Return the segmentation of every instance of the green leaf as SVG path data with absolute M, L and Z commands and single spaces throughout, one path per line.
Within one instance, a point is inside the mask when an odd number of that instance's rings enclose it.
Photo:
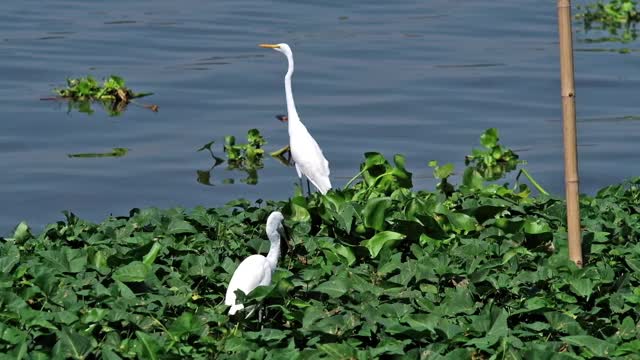
M 70 358 L 77 359 L 84 359 L 96 346 L 95 341 L 93 339 L 75 332 L 69 328 L 64 327 L 61 331 L 57 331 L 58 341 L 55 346 L 54 353 Z
M 122 358 L 118 355 L 111 349 L 107 347 L 103 347 L 101 354 L 103 360 L 121 360 Z
M 383 231 L 376 234 L 371 238 L 362 242 L 362 245 L 366 247 L 369 250 L 371 257 L 376 257 L 385 245 L 394 243 L 399 240 L 404 239 L 406 236 L 403 234 L 391 231 Z
M 495 147 L 498 141 L 499 137 L 499 133 L 497 129 L 495 128 L 489 128 L 481 135 L 480 140 L 482 145 L 487 148 L 491 148 Z
M 406 322 L 416 331 L 421 331 L 428 330 L 434 332 L 438 328 L 438 324 L 440 317 L 434 314 L 413 314 L 406 318 Z
M 551 231 L 550 227 L 549 227 L 548 223 L 541 219 L 534 220 L 530 218 L 525 220 L 523 227 L 524 232 L 528 234 L 538 234 L 547 233 Z
M 151 271 L 151 266 L 139 261 L 134 261 L 124 266 L 119 268 L 113 273 L 112 278 L 115 280 L 123 282 L 140 282 L 144 281 Z
M 143 263 L 146 265 L 151 266 L 154 262 L 162 247 L 159 243 L 155 242 L 154 242 L 151 249 L 149 251 L 143 258 Z
M 21 343 L 19 347 L 14 347 L 13 351 L 3 354 L 0 353 L 0 360 L 18 360 L 27 359 L 28 349 L 28 344 L 26 341 Z M 33 359 L 37 358 L 34 353 L 36 352 L 31 352 L 31 358 Z
M 454 228 L 458 230 L 467 231 L 471 231 L 475 230 L 478 224 L 475 218 L 469 216 L 463 213 L 452 212 L 445 214 Z
M 108 314 L 110 310 L 98 308 L 94 308 L 90 310 L 89 310 L 82 319 L 83 324 L 84 323 L 91 323 L 98 322 L 105 318 Z
M 626 343 L 622 343 L 621 345 L 617 347 L 615 351 L 612 355 L 614 356 L 633 355 L 637 355 L 640 351 L 640 340 L 633 340 L 631 341 Z
M 507 320 L 509 315 L 503 308 L 497 317 L 493 322 L 491 326 L 485 337 L 468 340 L 467 344 L 475 346 L 483 350 L 487 350 L 495 344 L 502 338 L 508 335 L 509 331 Z
M 10 244 L 6 244 L 4 252 L 0 258 L 0 274 L 8 274 L 13 268 L 16 265 L 20 262 L 20 253 L 16 245 Z
M 629 339 L 635 337 L 637 334 L 637 332 L 634 320 L 630 317 L 629 316 L 625 317 L 620 326 L 618 332 L 619 336 L 624 339 Z
M 579 348 L 587 350 L 596 356 L 605 357 L 609 357 L 615 349 L 615 344 L 610 343 L 604 340 L 599 339 L 592 336 L 586 335 L 576 335 L 572 336 L 566 336 L 560 339 L 566 343 Z
M 484 179 L 480 173 L 474 168 L 469 167 L 464 170 L 463 176 L 463 185 L 473 189 L 477 189 L 482 188 L 484 183 Z
M 351 248 L 338 244 L 337 246 L 336 244 L 334 249 L 335 253 L 341 256 L 347 260 L 347 265 L 350 266 L 356 261 L 356 258 Z
M 184 220 L 180 219 L 172 219 L 168 227 L 168 233 L 171 234 L 193 234 L 197 232 L 197 231 L 191 224 Z
M 144 359 L 157 360 L 160 358 L 159 353 L 161 350 L 161 346 L 158 340 L 155 336 L 141 332 L 142 331 L 136 331 L 135 333 L 138 340 L 138 345 L 136 349 L 136 353 L 138 354 L 139 358 Z
M 351 286 L 351 282 L 347 279 L 343 278 L 337 278 L 322 283 L 313 289 L 313 291 L 323 293 L 328 295 L 332 298 L 338 298 L 345 294 L 349 290 Z
M 571 290 L 576 294 L 583 297 L 589 297 L 593 292 L 594 287 L 594 283 L 588 278 L 582 278 L 580 279 L 575 279 L 570 282 Z
M 351 345 L 344 343 L 339 344 L 337 343 L 330 343 L 318 345 L 318 349 L 320 350 L 329 356 L 329 359 L 349 359 L 353 358 L 355 353 L 355 349 Z
M 21 344 L 26 342 L 28 337 L 26 333 L 17 328 L 8 325 L 0 322 L 0 339 L 8 343 L 16 345 Z
M 14 230 L 13 237 L 12 235 L 11 241 L 12 239 L 15 243 L 20 244 L 32 237 L 30 229 L 26 222 L 23 221 L 18 224 Z
M 453 174 L 454 170 L 454 165 L 450 163 L 440 166 L 436 166 L 433 173 L 435 178 L 439 179 L 443 179 L 447 178 Z
M 81 249 L 73 249 L 66 247 L 60 250 L 49 250 L 40 252 L 40 255 L 55 269 L 61 272 L 77 273 L 83 271 L 87 264 L 87 255 L 85 250 Z
M 364 223 L 367 227 L 380 231 L 384 229 L 385 216 L 385 212 L 391 207 L 392 203 L 391 198 L 387 197 L 381 198 L 375 198 L 368 201 L 363 211 Z
M 338 221 L 340 226 L 344 230 L 348 233 L 352 232 L 351 231 L 353 220 L 356 216 L 356 211 L 351 204 L 345 204 L 340 207 L 340 211 L 334 215 Z
M 291 209 L 292 211 L 291 220 L 297 222 L 309 222 L 311 217 L 309 211 L 304 207 L 294 203 L 291 203 Z
M 197 334 L 201 332 L 203 328 L 203 324 L 193 313 L 185 312 L 172 323 L 169 329 L 172 335 L 178 338 L 186 334 Z

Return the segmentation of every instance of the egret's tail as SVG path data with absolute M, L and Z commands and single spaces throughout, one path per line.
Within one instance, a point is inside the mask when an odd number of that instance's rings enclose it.
M 318 190 L 324 195 L 329 191 L 332 187 L 329 177 L 328 176 L 326 177 L 322 177 L 318 179 L 311 180 L 311 181 Z

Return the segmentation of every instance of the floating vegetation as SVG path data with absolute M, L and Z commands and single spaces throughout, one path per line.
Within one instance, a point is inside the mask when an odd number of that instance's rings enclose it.
M 510 149 L 505 148 L 499 144 L 499 134 L 498 130 L 494 128 L 489 128 L 480 136 L 480 141 L 484 149 L 473 149 L 472 154 L 465 157 L 465 165 L 470 169 L 477 172 L 483 178 L 489 181 L 493 181 L 502 178 L 504 174 L 515 169 L 520 162 L 518 156 Z
M 565 201 L 549 196 L 534 197 L 525 184 L 516 187 L 488 182 L 509 173 L 511 166 L 498 171 L 477 152 L 466 166 L 478 181 L 467 180 L 431 191 L 414 189 L 403 155 L 395 155 L 391 163 L 381 153 L 369 152 L 348 187 L 277 201 L 235 200 L 220 208 L 132 209 L 127 216 L 110 217 L 97 225 L 66 212 L 64 220 L 47 225 L 39 234 L 21 222 L 11 236 L 0 240 L 0 359 L 489 359 L 637 359 L 640 350 L 640 178 L 603 188 L 594 197 L 583 196 L 580 201 L 585 267 L 579 268 L 568 259 Z M 250 254 L 267 252 L 264 221 L 275 210 L 283 212 L 291 244 L 268 286 L 259 287 L 243 298 L 245 306 L 259 307 L 263 315 L 229 317 L 224 300 L 227 285 L 239 262 Z M 499 158 L 518 159 L 515 153 L 497 144 L 497 131 L 488 130 L 483 139 L 484 152 L 499 148 Z M 431 162 L 435 177 L 446 180 L 453 172 L 453 165 Z
M 236 138 L 233 136 L 225 136 L 225 143 L 223 149 L 227 159 L 216 156 L 213 152 L 212 148 L 216 141 L 211 141 L 201 147 L 196 151 L 202 151 L 207 150 L 210 154 L 215 163 L 207 170 L 197 170 L 197 182 L 207 185 L 211 185 L 211 173 L 214 168 L 220 164 L 226 161 L 228 165 L 227 170 L 240 170 L 247 173 L 247 177 L 240 181 L 252 185 L 258 184 L 258 175 L 257 170 L 263 168 L 263 161 L 264 151 L 263 147 L 266 143 L 264 138 L 257 129 L 250 129 L 247 134 L 247 143 L 242 144 L 236 143 Z M 236 183 L 234 178 L 228 178 L 222 181 L 228 184 Z
M 80 112 L 90 114 L 94 112 L 92 108 L 92 103 L 96 102 L 100 103 L 107 113 L 111 116 L 115 116 L 119 115 L 126 110 L 127 104 L 132 103 L 138 105 L 156 112 L 158 111 L 158 105 L 141 104 L 134 101 L 135 99 L 151 95 L 153 93 L 136 93 L 125 86 L 125 80 L 118 76 L 112 75 L 105 79 L 101 86 L 92 76 L 80 78 L 71 78 L 67 79 L 67 87 L 54 89 L 54 92 L 59 96 L 54 98 L 42 98 L 42 100 L 63 100 L 68 101 L 68 112 L 74 109 Z
M 236 144 L 236 140 L 234 136 L 225 136 L 224 152 L 226 153 L 229 166 L 233 168 L 259 168 L 263 167 L 262 160 L 265 151 L 262 148 L 266 143 L 263 137 L 257 129 L 250 129 L 247 134 L 247 144 Z
M 637 7 L 637 2 L 633 0 L 611 0 L 607 2 L 598 1 L 597 3 L 584 6 L 578 6 L 579 13 L 575 17 L 583 21 L 585 32 L 589 32 L 592 29 L 597 29 L 608 32 L 610 36 L 605 36 L 598 38 L 585 39 L 585 42 L 597 43 L 606 42 L 615 42 L 628 43 L 637 39 L 637 34 L 636 25 L 640 20 L 640 14 Z M 630 52 L 630 49 L 625 48 L 617 51 L 624 53 Z
M 82 153 L 68 154 L 67 156 L 71 158 L 91 158 L 114 157 L 123 157 L 128 153 L 129 149 L 125 148 L 121 148 L 117 147 L 112 149 L 112 151 L 103 153 Z

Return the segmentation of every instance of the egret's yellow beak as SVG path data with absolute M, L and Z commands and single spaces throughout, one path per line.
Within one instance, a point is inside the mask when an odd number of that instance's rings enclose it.
M 280 48 L 280 46 L 276 44 L 259 44 L 260 47 L 265 48 L 270 48 L 274 49 L 276 48 Z

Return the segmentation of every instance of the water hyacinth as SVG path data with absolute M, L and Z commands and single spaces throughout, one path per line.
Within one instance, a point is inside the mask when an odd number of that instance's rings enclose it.
M 633 358 L 640 350 L 638 323 L 640 316 L 640 178 L 602 189 L 593 197 L 582 197 L 585 267 L 580 269 L 567 259 L 564 202 L 549 195 L 536 196 L 524 183 L 514 187 L 484 179 L 440 186 L 435 191 L 415 190 L 403 156 L 396 155 L 391 163 L 381 153 L 367 153 L 358 173 L 345 189 L 335 189 L 326 194 L 296 195 L 285 201 L 234 201 L 221 208 L 169 209 L 133 209 L 127 216 L 111 217 L 96 225 L 66 212 L 66 220 L 51 224 L 37 234 L 21 223 L 10 238 L 0 239 L 0 358 L 61 358 L 148 359 L 175 358 L 293 359 L 446 358 Z M 266 314 L 260 323 L 256 316 L 231 322 L 223 301 L 227 284 L 240 261 L 250 254 L 265 254 L 269 248 L 263 223 L 272 211 L 282 211 L 291 240 L 289 252 L 281 259 L 270 286 L 260 287 L 241 300 L 247 306 L 260 305 Z M 448 179 L 454 168 L 434 164 L 441 181 Z

